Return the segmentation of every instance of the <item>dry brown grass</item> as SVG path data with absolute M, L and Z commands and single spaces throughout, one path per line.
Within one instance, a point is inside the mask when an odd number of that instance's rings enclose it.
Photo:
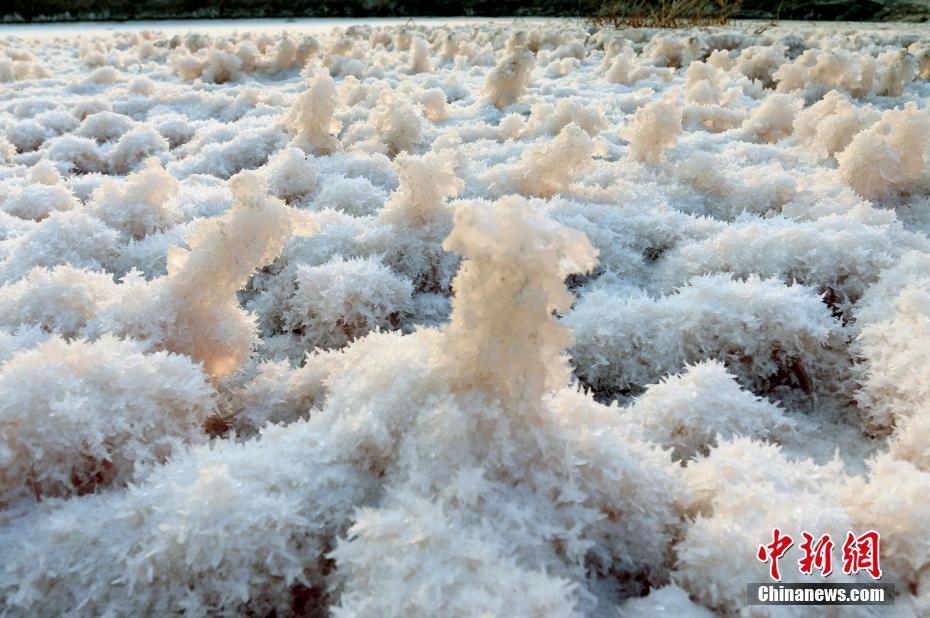
M 673 28 L 727 24 L 740 8 L 741 0 L 596 0 L 595 9 L 587 16 L 587 20 L 594 25 L 603 27 L 624 28 Z

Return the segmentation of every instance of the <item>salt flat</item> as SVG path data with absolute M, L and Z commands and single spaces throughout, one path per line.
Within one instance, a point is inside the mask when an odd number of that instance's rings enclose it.
M 896 616 L 930 613 L 928 525 L 921 506 L 930 486 L 930 114 L 930 35 L 919 24 L 750 24 L 687 30 L 600 30 L 575 20 L 321 20 L 0 26 L 0 555 L 0 612 L 8 615 L 311 614 L 347 616 L 780 615 L 771 608 L 746 606 L 746 583 L 767 580 L 769 567 L 755 556 L 776 527 L 793 536 L 830 533 L 839 546 L 847 532 L 881 532 L 883 580 L 897 584 Z M 800 573 L 791 553 L 782 562 L 783 581 L 823 581 Z M 837 571 L 827 581 L 871 582 L 871 576 Z

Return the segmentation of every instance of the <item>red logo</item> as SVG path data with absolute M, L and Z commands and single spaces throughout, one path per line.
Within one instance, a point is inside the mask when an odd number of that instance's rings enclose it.
M 805 531 L 801 533 L 805 541 L 800 546 L 803 555 L 799 561 L 799 569 L 801 574 L 812 575 L 815 568 L 819 571 L 822 576 L 827 576 L 831 574 L 833 569 L 832 564 L 832 553 L 834 545 L 829 534 L 822 535 L 815 543 L 813 535 Z
M 851 575 L 866 572 L 876 581 L 883 575 L 880 566 L 880 534 L 872 529 L 858 536 L 848 531 L 842 547 L 842 569 L 844 574 Z M 829 534 L 817 537 L 803 530 L 800 546 L 801 557 L 798 561 L 799 572 L 804 575 L 812 575 L 816 572 L 825 577 L 833 573 L 833 550 L 835 545 Z M 758 546 L 757 553 L 757 560 L 769 564 L 770 577 L 775 581 L 782 581 L 778 562 L 794 544 L 794 539 L 777 528 L 773 530 L 771 543 Z
M 779 570 L 778 561 L 787 551 L 792 545 L 794 541 L 790 536 L 782 535 L 779 528 L 773 529 L 773 539 L 770 544 L 758 546 L 757 557 L 760 561 L 770 563 L 770 577 L 776 581 L 782 581 Z
M 843 572 L 849 574 L 855 574 L 861 571 L 865 571 L 874 579 L 879 579 L 882 575 L 879 558 L 879 552 L 880 536 L 878 532 L 870 530 L 856 538 L 852 532 L 848 532 L 843 547 Z

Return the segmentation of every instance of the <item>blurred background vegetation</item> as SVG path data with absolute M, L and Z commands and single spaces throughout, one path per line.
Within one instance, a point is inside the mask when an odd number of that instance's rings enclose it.
M 867 21 L 927 21 L 930 16 L 930 0 L 520 0 L 266 0 L 0 0 L 0 17 L 5 21 L 116 20 L 200 18 L 313 17 L 407 17 L 430 16 L 546 16 L 621 17 L 617 25 L 624 25 L 622 17 L 627 15 L 638 16 L 671 13 L 678 16 L 685 8 L 700 5 L 702 13 L 699 23 L 710 22 L 723 14 L 729 18 Z

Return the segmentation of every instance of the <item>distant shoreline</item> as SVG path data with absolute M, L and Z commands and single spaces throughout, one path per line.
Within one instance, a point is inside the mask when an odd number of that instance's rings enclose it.
M 134 23 L 138 21 L 287 20 L 359 20 L 376 19 L 407 20 L 442 19 L 537 18 L 580 19 L 595 13 L 605 0 L 532 0 L 528 2 L 503 0 L 437 0 L 423 4 L 410 0 L 318 0 L 311 3 L 295 0 L 285 3 L 273 0 L 257 6 L 253 0 L 144 0 L 140 2 L 121 0 L 37 0 L 10 0 L 0 15 L 0 24 L 109 23 Z M 742 0 L 740 9 L 734 14 L 741 20 L 774 20 L 883 23 L 887 22 L 926 23 L 930 18 L 930 0 L 872 0 L 860 4 L 840 0 Z
M 410 18 L 388 17 L 332 18 L 280 18 L 194 19 L 78 21 L 38 22 L 0 22 L 0 36 L 58 36 L 79 35 L 97 31 L 121 31 L 138 32 L 147 30 L 183 33 L 192 31 L 221 34 L 247 30 L 254 32 L 279 32 L 283 29 L 311 33 L 325 33 L 335 28 L 361 24 L 379 26 L 401 26 L 408 23 L 432 26 L 521 22 L 525 23 L 566 22 L 584 21 L 579 17 L 481 17 L 462 16 L 458 17 L 422 17 Z M 867 28 L 873 30 L 921 28 L 926 25 L 910 22 L 864 22 L 797 20 L 780 20 L 774 27 L 799 29 L 810 28 Z M 714 27 L 748 28 L 771 22 L 763 19 L 741 19 L 730 22 L 727 26 Z

